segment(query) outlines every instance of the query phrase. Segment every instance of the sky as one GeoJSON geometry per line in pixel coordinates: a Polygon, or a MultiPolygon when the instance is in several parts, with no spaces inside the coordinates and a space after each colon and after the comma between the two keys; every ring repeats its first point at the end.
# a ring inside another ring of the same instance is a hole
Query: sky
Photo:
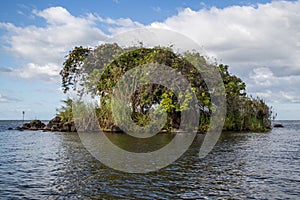
{"type": "Polygon", "coordinates": [[[66,0],[48,1],[50,0],[36,1],[31,0],[23,1],[12,0],[0,6],[0,120],[11,119],[22,119],[22,111],[25,111],[25,119],[50,119],[55,116],[57,108],[62,105],[61,100],[68,97],[61,91],[61,80],[59,73],[66,54],[76,46],[96,46],[106,41],[110,37],[127,30],[146,27],[166,29],[178,32],[190,38],[199,44],[202,48],[204,55],[221,63],[229,65],[231,73],[240,77],[247,84],[247,94],[260,97],[277,112],[277,119],[300,119],[300,0],[288,1],[250,0],[235,1],[207,0],[151,0],[124,0],[82,1],[66,0]]]}

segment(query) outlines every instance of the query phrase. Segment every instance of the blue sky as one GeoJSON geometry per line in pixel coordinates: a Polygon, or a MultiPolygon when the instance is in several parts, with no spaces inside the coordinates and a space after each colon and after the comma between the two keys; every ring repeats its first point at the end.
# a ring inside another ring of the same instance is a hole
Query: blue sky
{"type": "Polygon", "coordinates": [[[65,55],[76,45],[94,46],[104,41],[106,37],[128,29],[145,27],[166,28],[179,32],[191,38],[203,47],[206,56],[214,58],[219,62],[230,65],[230,71],[239,76],[246,82],[248,93],[265,99],[267,103],[274,107],[274,111],[278,113],[278,119],[300,119],[300,59],[300,25],[300,1],[223,1],[219,0],[195,1],[170,0],[164,1],[159,0],[147,1],[130,0],[80,1],[69,0],[65,1],[35,1],[31,0],[23,1],[12,0],[0,6],[0,35],[1,39],[0,48],[0,119],[21,119],[23,109],[27,119],[50,119],[55,115],[56,109],[61,105],[60,100],[67,98],[60,90],[60,78],[58,74],[65,55]]]}

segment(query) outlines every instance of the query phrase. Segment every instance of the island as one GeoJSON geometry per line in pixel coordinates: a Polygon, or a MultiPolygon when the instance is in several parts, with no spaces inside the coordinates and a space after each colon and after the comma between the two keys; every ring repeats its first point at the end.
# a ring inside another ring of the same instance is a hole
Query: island
{"type": "MultiPolygon", "coordinates": [[[[60,74],[62,78],[62,88],[65,93],[75,91],[79,94],[83,94],[88,93],[99,99],[99,104],[95,109],[100,127],[105,131],[120,132],[118,125],[112,114],[111,106],[113,90],[116,86],[118,82],[126,72],[134,68],[153,63],[157,65],[165,65],[174,69],[188,80],[191,86],[191,90],[195,93],[197,100],[197,105],[190,107],[191,96],[184,92],[178,95],[168,88],[158,84],[149,84],[141,85],[132,92],[130,98],[131,102],[129,106],[131,111],[131,118],[138,126],[144,126],[148,124],[151,119],[149,114],[157,107],[167,113],[167,120],[162,129],[163,132],[171,132],[177,129],[181,122],[181,113],[188,109],[199,109],[199,125],[196,130],[201,133],[205,133],[208,128],[211,116],[215,109],[219,109],[212,103],[211,96],[211,92],[208,88],[201,74],[190,61],[192,60],[203,65],[218,69],[222,78],[226,94],[226,116],[223,128],[224,131],[243,131],[264,132],[270,130],[273,113],[272,108],[267,105],[262,98],[247,95],[246,90],[246,84],[238,77],[230,73],[227,65],[219,64],[208,62],[206,58],[197,52],[185,52],[181,53],[175,52],[169,47],[161,47],[159,46],[151,48],[141,47],[129,47],[123,48],[114,43],[112,44],[103,44],[97,47],[93,48],[79,46],[74,48],[66,57],[60,74]],[[90,55],[93,55],[93,63],[91,68],[91,59],[87,62],[90,55]],[[79,89],[76,85],[84,86],[79,89]]],[[[74,99],[63,100],[65,105],[58,109],[58,115],[46,125],[36,121],[23,125],[22,129],[53,131],[68,131],[72,132],[76,131],[72,111],[72,103],[74,99]]]]}

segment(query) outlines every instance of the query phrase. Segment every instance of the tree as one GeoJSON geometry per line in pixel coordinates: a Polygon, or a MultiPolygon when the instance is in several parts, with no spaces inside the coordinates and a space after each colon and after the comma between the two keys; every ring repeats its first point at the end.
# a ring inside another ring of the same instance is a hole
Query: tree
{"type": "MultiPolygon", "coordinates": [[[[191,98],[186,91],[176,96],[173,91],[161,85],[155,84],[148,84],[140,85],[133,91],[128,91],[131,95],[131,101],[130,105],[124,105],[130,107],[132,120],[141,126],[145,126],[150,120],[149,114],[152,109],[159,107],[167,112],[168,118],[164,128],[168,130],[180,127],[181,112],[187,109],[199,109],[200,115],[199,130],[205,132],[209,125],[211,113],[215,109],[211,102],[210,93],[200,73],[190,61],[193,60],[204,65],[209,65],[203,56],[196,52],[174,53],[171,48],[159,47],[150,48],[140,47],[121,48],[116,44],[104,44],[92,50],[88,48],[80,47],[76,47],[70,52],[65,61],[61,72],[62,80],[62,86],[65,92],[71,89],[76,89],[76,85],[80,84],[86,86],[79,90],[80,95],[86,92],[96,96],[100,96],[100,104],[97,110],[99,121],[102,128],[108,129],[115,124],[111,110],[111,98],[113,90],[120,79],[127,71],[149,63],[154,63],[158,65],[165,65],[171,67],[182,74],[190,83],[198,101],[196,106],[188,106],[191,100],[191,98]]],[[[246,96],[246,84],[239,78],[230,74],[226,65],[221,65],[217,66],[211,66],[219,68],[226,90],[227,106],[227,112],[224,129],[227,130],[264,130],[269,126],[270,118],[270,109],[261,99],[254,99],[246,96]]],[[[134,75],[130,81],[130,85],[135,83],[134,75]]],[[[174,83],[179,80],[174,80],[174,83]]]]}

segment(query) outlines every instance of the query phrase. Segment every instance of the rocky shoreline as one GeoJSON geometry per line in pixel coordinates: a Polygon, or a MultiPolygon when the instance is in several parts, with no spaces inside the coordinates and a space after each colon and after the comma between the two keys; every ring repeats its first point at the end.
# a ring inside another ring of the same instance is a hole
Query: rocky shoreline
{"type": "MultiPolygon", "coordinates": [[[[63,122],[62,119],[58,116],[56,116],[56,117],[49,121],[48,124],[43,123],[41,120],[34,120],[28,123],[24,123],[21,127],[17,127],[16,130],[23,131],[23,130],[38,131],[38,130],[56,132],[77,132],[77,130],[74,122],[63,122]]],[[[110,129],[103,129],[101,130],[105,132],[118,133],[124,133],[118,126],[114,125],[112,125],[110,129]]],[[[159,133],[171,133],[166,130],[163,130],[159,133]]],[[[178,130],[177,130],[176,131],[172,131],[173,133],[182,132],[178,130]]],[[[15,130],[12,128],[8,128],[8,130],[15,130]]],[[[84,128],[86,128],[91,124],[87,123],[87,127],[84,128]]]]}
{"type": "Polygon", "coordinates": [[[21,127],[17,127],[17,129],[21,131],[24,130],[30,130],[34,131],[39,130],[47,131],[60,132],[76,132],[76,128],[74,122],[63,122],[61,118],[58,116],[56,116],[56,117],[49,121],[48,124],[44,124],[42,121],[38,120],[34,120],[28,123],[23,124],[21,127]]]}
{"type": "MultiPolygon", "coordinates": [[[[73,121],[69,122],[65,122],[58,116],[56,116],[46,124],[44,123],[40,120],[34,120],[28,123],[24,123],[21,127],[17,127],[16,130],[21,130],[19,131],[27,130],[36,131],[38,130],[56,132],[77,132],[77,130],[74,122],[73,121]]],[[[119,126],[114,125],[109,129],[102,130],[105,132],[122,133],[124,132],[118,127],[119,126]]],[[[276,128],[282,128],[285,127],[281,124],[274,124],[273,127],[276,128]]],[[[163,130],[162,129],[161,133],[166,133],[169,131],[163,130]]],[[[8,130],[14,130],[11,126],[8,130]]],[[[176,131],[171,131],[174,132],[181,132],[178,130],[174,130],[176,131]]]]}
{"type": "MultiPolygon", "coordinates": [[[[21,127],[17,127],[16,130],[21,130],[19,131],[27,130],[36,131],[38,130],[56,132],[77,132],[77,130],[74,122],[73,121],[69,122],[65,122],[58,116],[56,116],[46,124],[44,123],[40,120],[34,120],[28,123],[24,123],[21,127]]],[[[104,132],[123,133],[123,131],[117,126],[114,125],[110,128],[112,129],[107,129],[103,130],[104,132]]],[[[13,130],[13,128],[9,128],[8,130],[13,130]]],[[[87,123],[87,126],[91,124],[87,123]]]]}

